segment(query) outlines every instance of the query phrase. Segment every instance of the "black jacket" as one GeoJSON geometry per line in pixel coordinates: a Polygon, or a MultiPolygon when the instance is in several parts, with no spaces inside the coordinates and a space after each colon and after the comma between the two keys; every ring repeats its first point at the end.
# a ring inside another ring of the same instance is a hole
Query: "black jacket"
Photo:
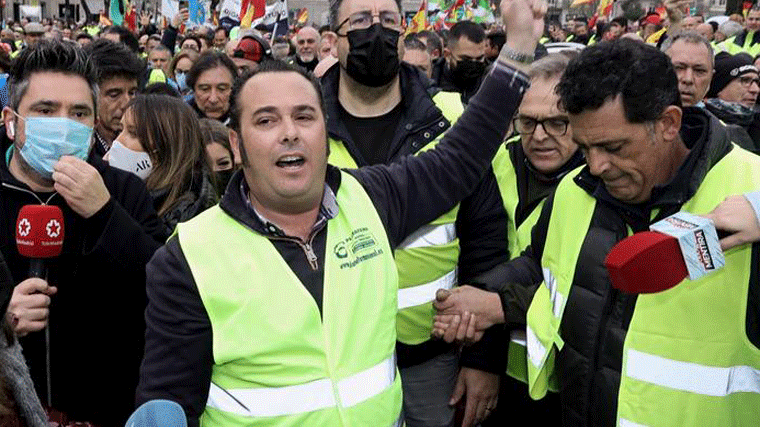
{"type": "MultiPolygon", "coordinates": [[[[612,288],[603,262],[607,254],[616,243],[627,236],[629,227],[635,232],[648,230],[649,225],[680,210],[682,205],[694,195],[711,167],[732,149],[725,127],[713,116],[699,108],[685,107],[681,133],[683,141],[691,151],[670,183],[653,189],[650,201],[639,205],[631,205],[620,202],[608,194],[601,180],[591,175],[586,165],[574,179],[576,184],[598,200],[577,262],[575,276],[563,316],[560,332],[565,344],[556,359],[564,426],[614,426],[616,421],[617,400],[625,336],[635,308],[636,296],[622,293],[612,288]],[[650,212],[659,209],[657,216],[650,220],[650,212]]],[[[540,261],[543,253],[549,219],[553,208],[553,195],[545,203],[540,218],[532,231],[531,246],[518,258],[509,263],[501,265],[481,278],[500,294],[507,323],[524,324],[527,309],[537,285],[542,279],[540,261]]],[[[757,347],[758,330],[756,322],[748,333],[757,347]]],[[[758,266],[758,244],[753,247],[754,264],[758,266]]]]}
{"type": "MultiPolygon", "coordinates": [[[[144,338],[143,314],[146,303],[144,287],[145,265],[165,237],[162,226],[152,206],[152,201],[142,181],[135,175],[110,167],[95,154],[87,160],[99,171],[111,196],[109,202],[91,218],[85,219],[76,214],[60,195],[36,194],[41,200],[60,207],[64,215],[64,242],[62,256],[47,261],[49,283],[59,289],[52,299],[50,312],[51,390],[53,407],[68,414],[75,420],[90,421],[105,427],[122,425],[133,409],[131,397],[135,388],[144,338]]],[[[4,160],[0,165],[0,242],[0,250],[7,261],[16,284],[28,278],[29,261],[17,252],[15,240],[15,224],[20,207],[29,204],[40,204],[28,188],[10,174],[7,164],[4,160]]],[[[47,399],[44,331],[28,334],[20,340],[38,394],[43,404],[47,399]]],[[[1,143],[5,154],[11,143],[5,136],[5,129],[0,127],[1,143]]]]}
{"type": "MultiPolygon", "coordinates": [[[[349,171],[357,178],[369,195],[386,229],[390,244],[395,247],[418,228],[449,210],[472,190],[482,178],[507,130],[508,122],[503,117],[512,115],[519,104],[522,91],[527,85],[527,75],[513,79],[512,72],[497,70],[484,84],[489,90],[483,94],[498,93],[499,97],[476,96],[468,109],[435,149],[416,156],[409,156],[390,165],[378,165],[349,171]],[[482,139],[475,144],[470,136],[477,131],[482,139]]],[[[213,361],[211,325],[177,238],[171,238],[164,248],[159,249],[147,267],[149,304],[146,313],[146,351],[142,366],[137,396],[137,404],[160,398],[175,400],[184,407],[190,426],[195,426],[206,405],[213,361]]],[[[313,250],[317,257],[317,269],[312,269],[301,244],[292,239],[269,239],[312,295],[321,295],[326,241],[325,227],[313,234],[313,250]]],[[[272,233],[246,205],[240,187],[243,174],[239,172],[232,179],[219,205],[223,210],[255,232],[271,237],[272,233]]],[[[336,192],[340,184],[340,175],[336,168],[329,166],[325,182],[336,192]]]]}
{"type": "MultiPolygon", "coordinates": [[[[508,259],[506,230],[507,218],[493,171],[489,169],[484,178],[472,193],[461,202],[455,225],[461,249],[458,265],[458,279],[461,284],[467,284],[477,275],[485,272],[508,259]]],[[[415,153],[449,129],[451,125],[433,101],[430,91],[430,81],[415,67],[403,63],[400,69],[400,83],[404,110],[393,140],[389,144],[387,165],[415,153]]],[[[353,141],[344,123],[340,121],[338,90],[340,68],[336,63],[322,78],[322,90],[326,108],[328,133],[331,138],[342,141],[359,167],[368,165],[353,141]]],[[[462,362],[465,366],[499,374],[504,372],[506,360],[503,352],[499,351],[501,338],[498,332],[501,328],[494,328],[482,342],[468,348],[463,354],[462,362]]],[[[398,343],[397,348],[398,363],[400,367],[414,366],[451,349],[443,341],[431,340],[415,346],[398,343]]]]}

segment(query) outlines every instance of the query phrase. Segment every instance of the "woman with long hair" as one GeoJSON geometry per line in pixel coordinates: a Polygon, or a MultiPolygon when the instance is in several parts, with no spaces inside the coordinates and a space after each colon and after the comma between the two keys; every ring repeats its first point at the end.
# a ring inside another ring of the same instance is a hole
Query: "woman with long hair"
{"type": "Polygon", "coordinates": [[[106,158],[112,166],[135,173],[143,179],[154,200],[155,209],[170,233],[178,222],[186,221],[217,202],[197,116],[190,107],[179,99],[164,95],[139,95],[130,102],[122,119],[123,129],[116,139],[106,158]]]}

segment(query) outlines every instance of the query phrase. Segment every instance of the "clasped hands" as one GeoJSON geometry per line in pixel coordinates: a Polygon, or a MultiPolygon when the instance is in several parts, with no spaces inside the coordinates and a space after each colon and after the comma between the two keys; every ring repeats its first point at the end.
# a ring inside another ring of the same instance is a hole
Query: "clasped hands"
{"type": "Polygon", "coordinates": [[[504,315],[499,294],[482,290],[469,285],[465,285],[449,290],[439,289],[436,294],[436,298],[433,304],[438,313],[434,319],[432,335],[448,342],[455,342],[474,343],[481,339],[485,330],[496,324],[504,322],[504,315]]]}

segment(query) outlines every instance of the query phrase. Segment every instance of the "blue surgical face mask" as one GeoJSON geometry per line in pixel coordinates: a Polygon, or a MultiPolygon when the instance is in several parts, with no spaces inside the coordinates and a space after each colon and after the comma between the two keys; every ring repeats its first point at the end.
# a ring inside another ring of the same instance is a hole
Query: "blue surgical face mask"
{"type": "Polygon", "coordinates": [[[19,152],[28,165],[45,178],[52,179],[53,167],[63,155],[73,156],[83,160],[87,158],[93,129],[90,127],[68,118],[56,117],[31,117],[25,118],[16,115],[25,121],[25,141],[19,152]]]}
{"type": "Polygon", "coordinates": [[[180,92],[183,93],[188,89],[186,79],[186,73],[180,72],[176,72],[175,75],[175,80],[178,86],[180,92]]]}

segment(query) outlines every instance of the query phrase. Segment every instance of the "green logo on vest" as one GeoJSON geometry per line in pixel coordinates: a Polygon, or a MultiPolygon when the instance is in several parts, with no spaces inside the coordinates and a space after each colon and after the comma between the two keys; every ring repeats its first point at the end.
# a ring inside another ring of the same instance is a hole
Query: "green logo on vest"
{"type": "Polygon", "coordinates": [[[345,261],[340,265],[340,269],[351,268],[364,261],[383,254],[383,249],[378,247],[376,239],[366,226],[352,231],[350,236],[336,244],[333,251],[336,257],[345,261]]]}

